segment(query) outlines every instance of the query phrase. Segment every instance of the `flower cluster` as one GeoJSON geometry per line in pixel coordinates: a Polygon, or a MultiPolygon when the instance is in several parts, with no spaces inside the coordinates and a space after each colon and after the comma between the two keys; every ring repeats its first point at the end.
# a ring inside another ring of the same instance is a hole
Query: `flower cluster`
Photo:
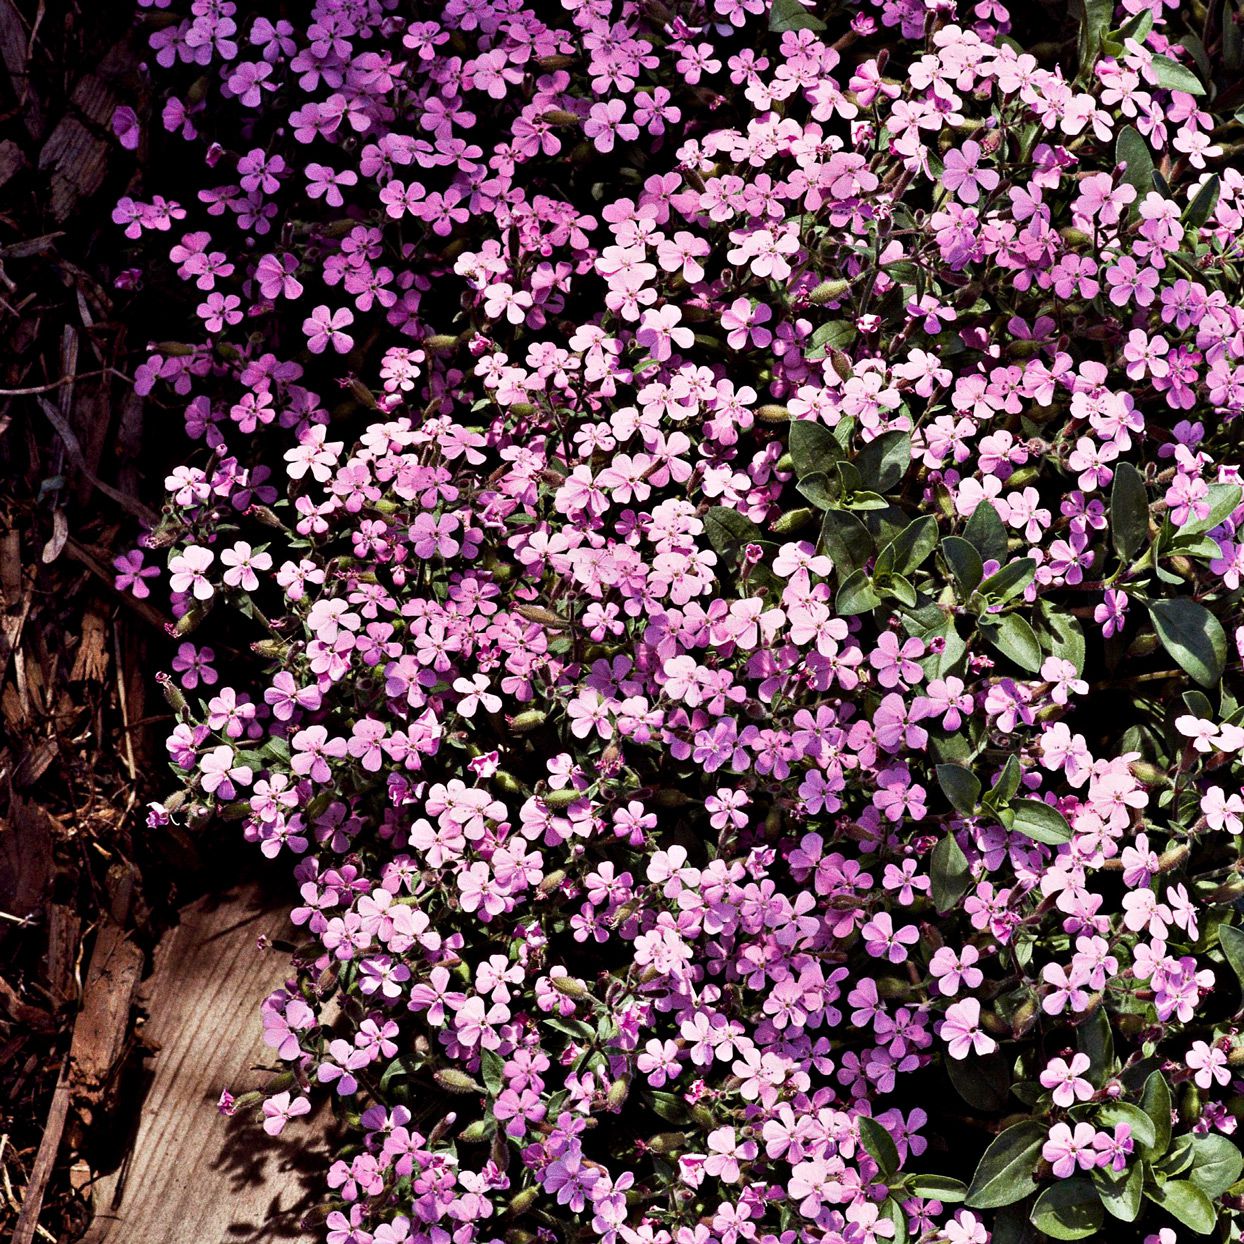
{"type": "MultiPolygon", "coordinates": [[[[329,1244],[477,1244],[569,1238],[628,1244],[981,1244],[1039,1237],[1170,1240],[1242,1227],[1237,1146],[1241,865],[1244,512],[1235,422],[1244,410],[1243,179],[1222,146],[1242,53],[1233,5],[1214,6],[1195,34],[1161,0],[1091,1],[1061,46],[993,0],[880,0],[844,18],[787,0],[580,0],[399,6],[395,0],[317,0],[299,25],[279,6],[149,0],[154,61],[186,86],[164,104],[163,127],[202,154],[198,203],[122,200],[115,221],[162,251],[184,286],[188,342],[153,346],[138,388],[182,415],[191,444],[158,529],[180,634],[169,757],[184,786],[150,816],[202,828],[213,812],[294,871],[300,935],[288,982],[262,1005],[275,1073],[261,1115],[273,1135],[330,1094],[351,1132],[325,1171],[329,1244]],[[251,630],[258,670],[184,638],[225,611],[251,630]]],[[[150,592],[141,549],[117,563],[121,584],[150,592]]]]}

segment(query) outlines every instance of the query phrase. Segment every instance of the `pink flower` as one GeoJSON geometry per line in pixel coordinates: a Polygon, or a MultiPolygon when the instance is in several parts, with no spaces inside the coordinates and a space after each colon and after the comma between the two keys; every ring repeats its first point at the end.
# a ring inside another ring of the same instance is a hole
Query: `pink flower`
{"type": "Polygon", "coordinates": [[[353,314],[347,307],[332,311],[324,304],[315,308],[303,324],[303,332],[308,336],[308,349],[315,354],[323,353],[330,344],[339,355],[348,352],[354,344],[353,338],[343,330],[355,320],[353,314]]]}
{"type": "Polygon", "coordinates": [[[1039,1077],[1042,1086],[1053,1091],[1052,1095],[1055,1105],[1067,1109],[1077,1101],[1088,1101],[1093,1095],[1093,1085],[1082,1075],[1090,1068],[1090,1060],[1087,1054],[1076,1052],[1069,1065],[1063,1058],[1052,1058],[1039,1077]]]}
{"type": "Polygon", "coordinates": [[[170,562],[170,588],[177,593],[191,592],[197,600],[209,600],[216,590],[206,576],[207,569],[215,561],[215,555],[211,550],[196,546],[190,546],[181,553],[173,557],[170,562]]]}
{"type": "Polygon", "coordinates": [[[1071,1176],[1078,1167],[1082,1170],[1092,1170],[1098,1163],[1098,1152],[1094,1147],[1096,1129],[1089,1123],[1082,1122],[1075,1124],[1074,1132],[1068,1123],[1057,1123],[1051,1129],[1041,1151],[1043,1158],[1051,1163],[1054,1175],[1062,1180],[1071,1176]]]}
{"type": "Polygon", "coordinates": [[[1215,1082],[1220,1085],[1227,1085],[1231,1079],[1227,1054],[1217,1045],[1211,1045],[1204,1041],[1195,1041],[1189,1050],[1185,1059],[1187,1066],[1195,1071],[1194,1079],[1198,1086],[1207,1090],[1213,1087],[1215,1082]]]}
{"type": "Polygon", "coordinates": [[[964,203],[976,203],[980,196],[980,191],[991,192],[999,185],[1000,175],[995,171],[978,167],[982,154],[982,149],[976,141],[969,139],[964,142],[961,148],[948,150],[944,159],[943,185],[964,203]]]}
{"type": "Polygon", "coordinates": [[[957,1060],[966,1059],[971,1052],[979,1056],[993,1052],[998,1044],[980,1028],[980,1002],[974,998],[967,998],[949,1006],[938,1034],[947,1042],[949,1055],[957,1060]]]}
{"type": "Polygon", "coordinates": [[[272,1136],[278,1136],[291,1119],[309,1113],[311,1108],[310,1102],[306,1097],[300,1096],[291,1099],[290,1092],[286,1091],[277,1094],[263,1102],[262,1109],[264,1120],[263,1126],[266,1133],[272,1136]]]}

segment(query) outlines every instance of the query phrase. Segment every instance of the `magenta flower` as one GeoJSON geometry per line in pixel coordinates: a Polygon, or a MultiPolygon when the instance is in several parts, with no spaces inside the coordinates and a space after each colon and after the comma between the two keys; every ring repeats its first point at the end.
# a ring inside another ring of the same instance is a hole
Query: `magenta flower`
{"type": "Polygon", "coordinates": [[[944,158],[943,186],[964,203],[975,203],[979,199],[981,190],[990,193],[999,186],[1000,176],[996,171],[979,167],[983,148],[974,140],[969,139],[964,142],[960,148],[948,150],[944,158]]]}
{"type": "Polygon", "coordinates": [[[966,1059],[971,1052],[978,1056],[990,1053],[997,1048],[997,1043],[980,1028],[980,1002],[974,998],[966,998],[949,1006],[938,1033],[947,1043],[950,1056],[958,1060],[966,1059]]]}
{"type": "Polygon", "coordinates": [[[311,1109],[310,1101],[301,1095],[292,1099],[288,1091],[277,1094],[263,1102],[262,1107],[264,1118],[263,1128],[269,1136],[278,1136],[290,1120],[309,1113],[311,1109]]]}
{"type": "Polygon", "coordinates": [[[329,346],[338,354],[344,354],[354,346],[353,338],[344,331],[354,320],[353,314],[347,307],[332,311],[325,305],[317,306],[301,326],[308,339],[308,349],[315,354],[323,353],[329,346]]]}

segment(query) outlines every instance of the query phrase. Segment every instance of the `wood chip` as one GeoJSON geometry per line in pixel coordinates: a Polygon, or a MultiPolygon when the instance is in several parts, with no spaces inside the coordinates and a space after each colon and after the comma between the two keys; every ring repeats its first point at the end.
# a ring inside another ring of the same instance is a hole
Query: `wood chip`
{"type": "Polygon", "coordinates": [[[83,989],[82,1007],[75,1024],[70,1053],[70,1079],[75,1099],[89,1106],[100,1101],[120,1061],[129,1034],[130,1017],[143,967],[143,951],[127,938],[125,930],[106,916],[99,929],[83,989]]]}
{"type": "Polygon", "coordinates": [[[90,680],[101,683],[107,673],[108,663],[108,644],[105,618],[97,606],[91,605],[83,619],[81,638],[70,675],[70,681],[90,680]]]}
{"type": "Polygon", "coordinates": [[[42,910],[52,873],[52,824],[39,805],[13,792],[4,814],[0,818],[0,908],[13,916],[22,918],[42,910]]]}
{"type": "Polygon", "coordinates": [[[143,1035],[162,1046],[152,1065],[153,1081],[142,1106],[137,1134],[125,1166],[95,1183],[95,1218],[83,1244],[180,1244],[184,1241],[275,1240],[298,1244],[319,1239],[318,1233],[299,1228],[304,1213],[322,1198],[327,1143],[324,1110],[277,1138],[268,1138],[252,1114],[223,1120],[213,1108],[224,1086],[237,1094],[264,1084],[254,1065],[274,1061],[261,1040],[258,1007],[269,991],[282,983],[288,966],[282,955],[258,952],[256,939],[288,936],[286,910],[263,900],[255,888],[198,901],[183,910],[181,922],[157,947],[154,970],[141,991],[150,1018],[143,1035]]]}
{"type": "Polygon", "coordinates": [[[38,1222],[48,1181],[51,1175],[68,1115],[70,1096],[66,1067],[63,1063],[53,1095],[41,1142],[23,1198],[22,1207],[12,1238],[12,1244],[31,1244],[37,1231],[42,1232],[38,1222]]]}

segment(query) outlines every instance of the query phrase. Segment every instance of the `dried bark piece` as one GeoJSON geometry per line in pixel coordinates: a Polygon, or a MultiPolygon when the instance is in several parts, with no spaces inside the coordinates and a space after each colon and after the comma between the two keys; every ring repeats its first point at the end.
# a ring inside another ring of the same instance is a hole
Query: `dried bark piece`
{"type": "Polygon", "coordinates": [[[124,929],[106,916],[99,930],[83,990],[82,1008],[75,1023],[70,1053],[70,1079],[75,1098],[86,1107],[100,1102],[124,1051],[130,1025],[130,1017],[143,967],[144,953],[128,938],[124,929]]]}

